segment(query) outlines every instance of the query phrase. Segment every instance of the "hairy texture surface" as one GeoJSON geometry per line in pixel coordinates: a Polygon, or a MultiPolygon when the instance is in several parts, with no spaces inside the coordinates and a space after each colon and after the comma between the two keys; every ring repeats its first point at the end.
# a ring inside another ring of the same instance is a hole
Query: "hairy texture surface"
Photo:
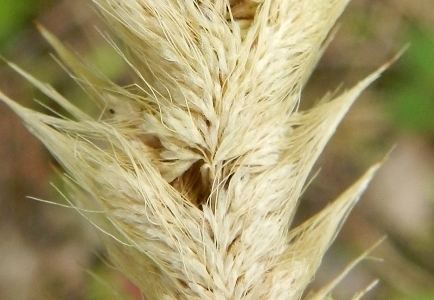
{"type": "MultiPolygon", "coordinates": [[[[334,239],[338,230],[376,170],[375,166],[331,204],[295,229],[291,224],[302,192],[314,163],[350,106],[367,85],[377,78],[382,69],[334,98],[328,97],[307,111],[298,111],[302,90],[322,52],[329,33],[348,1],[334,0],[93,0],[119,40],[117,44],[108,39],[137,76],[133,85],[119,86],[92,70],[42,27],[42,32],[77,81],[93,101],[96,113],[82,111],[48,85],[37,80],[14,64],[9,64],[55,102],[60,109],[55,115],[47,115],[24,108],[1,93],[0,98],[20,116],[34,135],[42,141],[66,171],[65,180],[70,184],[72,205],[103,232],[113,263],[139,287],[147,299],[299,299],[312,279],[326,250],[334,239]]],[[[314,294],[311,299],[328,298],[331,287],[314,294]]]]}

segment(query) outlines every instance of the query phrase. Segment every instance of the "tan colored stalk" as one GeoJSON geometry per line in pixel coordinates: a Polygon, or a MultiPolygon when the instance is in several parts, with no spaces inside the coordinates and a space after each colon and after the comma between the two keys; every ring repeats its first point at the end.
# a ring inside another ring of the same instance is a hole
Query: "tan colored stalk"
{"type": "MultiPolygon", "coordinates": [[[[116,48],[137,76],[134,84],[126,87],[117,85],[85,65],[45,29],[40,30],[95,104],[96,114],[88,113],[75,106],[48,85],[37,80],[13,64],[9,64],[60,106],[64,117],[51,116],[22,107],[2,93],[0,98],[18,114],[32,133],[41,140],[66,171],[74,207],[102,231],[113,263],[140,288],[147,299],[299,299],[312,279],[325,252],[332,242],[345,219],[379,166],[374,166],[330,205],[298,227],[290,227],[300,196],[315,162],[350,106],[363,90],[380,75],[381,69],[333,99],[326,99],[307,111],[297,111],[303,88],[322,52],[329,33],[348,1],[340,0],[93,0],[120,42],[116,48]],[[101,211],[92,214],[89,209],[101,211]]],[[[329,285],[311,299],[326,298],[331,290],[329,285]]]]}

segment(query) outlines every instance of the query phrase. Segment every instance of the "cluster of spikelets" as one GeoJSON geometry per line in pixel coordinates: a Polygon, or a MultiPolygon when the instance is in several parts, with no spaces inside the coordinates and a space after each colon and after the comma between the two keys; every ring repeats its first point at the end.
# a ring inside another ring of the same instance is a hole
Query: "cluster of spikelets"
{"type": "Polygon", "coordinates": [[[310,110],[299,111],[298,106],[304,85],[327,44],[329,33],[348,1],[338,0],[93,0],[119,40],[116,45],[108,36],[109,41],[130,67],[136,79],[133,85],[120,87],[86,65],[47,31],[41,30],[67,68],[92,100],[93,109],[85,113],[48,85],[39,81],[15,65],[10,65],[55,102],[53,114],[44,114],[22,107],[2,93],[0,98],[21,117],[31,132],[41,140],[66,171],[65,179],[70,188],[69,203],[102,232],[113,264],[134,282],[148,299],[299,299],[303,295],[310,299],[326,299],[339,278],[317,293],[303,294],[344,220],[378,167],[373,167],[329,206],[297,227],[290,227],[299,199],[314,164],[339,122],[362,90],[379,76],[380,70],[336,97],[326,97],[310,110]]]}

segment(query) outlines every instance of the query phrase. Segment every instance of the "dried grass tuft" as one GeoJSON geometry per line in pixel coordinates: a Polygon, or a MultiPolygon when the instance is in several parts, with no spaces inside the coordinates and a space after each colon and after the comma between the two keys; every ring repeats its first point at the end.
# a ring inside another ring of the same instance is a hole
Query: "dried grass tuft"
{"type": "MultiPolygon", "coordinates": [[[[63,116],[46,115],[23,107],[0,93],[0,98],[18,114],[32,133],[40,139],[65,169],[73,206],[103,233],[113,263],[141,289],[148,299],[299,299],[314,276],[324,254],[378,167],[372,167],[337,199],[319,213],[295,228],[291,224],[301,194],[315,162],[350,106],[365,88],[380,75],[384,67],[332,99],[326,99],[307,111],[298,111],[302,90],[326,44],[329,33],[348,1],[242,0],[128,0],[92,0],[120,41],[113,45],[137,77],[133,86],[120,86],[91,69],[44,28],[39,29],[60,58],[92,100],[99,113],[94,115],[81,110],[48,85],[39,81],[12,63],[12,67],[50,98],[67,113],[63,116]]],[[[311,299],[326,299],[331,291],[330,286],[313,295],[311,299]]]]}

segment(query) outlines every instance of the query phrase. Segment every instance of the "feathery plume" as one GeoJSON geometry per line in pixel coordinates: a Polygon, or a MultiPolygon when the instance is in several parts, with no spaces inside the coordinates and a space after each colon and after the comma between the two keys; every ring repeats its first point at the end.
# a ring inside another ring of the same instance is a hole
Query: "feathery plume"
{"type": "MultiPolygon", "coordinates": [[[[379,70],[333,99],[326,99],[307,111],[298,111],[302,90],[328,40],[329,33],[348,2],[344,0],[275,0],[92,0],[120,41],[108,40],[130,67],[136,78],[132,86],[120,86],[87,66],[55,37],[41,26],[40,31],[93,102],[94,112],[85,112],[71,103],[49,85],[38,80],[14,64],[9,65],[62,108],[55,117],[22,107],[1,92],[0,98],[21,117],[30,131],[41,140],[66,171],[65,180],[70,188],[71,205],[102,232],[113,263],[140,288],[147,299],[299,299],[312,279],[325,252],[333,241],[343,222],[379,166],[373,167],[329,206],[299,226],[292,228],[291,223],[312,167],[341,120],[357,97],[385,68],[379,70]],[[88,209],[97,209],[100,213],[90,213],[88,209]]],[[[328,298],[331,287],[315,298],[328,298]]]]}

